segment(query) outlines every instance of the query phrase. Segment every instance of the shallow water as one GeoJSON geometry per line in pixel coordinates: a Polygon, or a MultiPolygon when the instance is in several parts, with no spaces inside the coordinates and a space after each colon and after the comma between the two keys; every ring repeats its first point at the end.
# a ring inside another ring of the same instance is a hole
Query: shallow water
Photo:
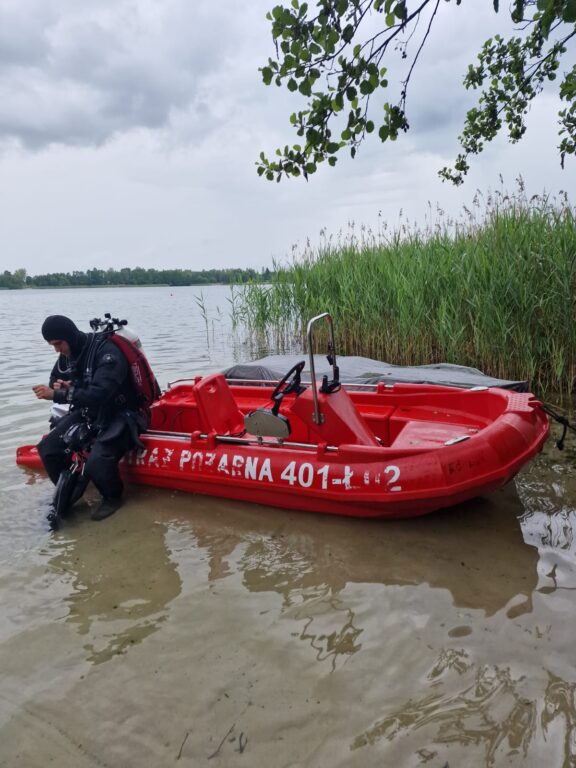
{"type": "Polygon", "coordinates": [[[162,385],[181,376],[222,368],[249,359],[252,351],[230,331],[227,288],[203,288],[207,325],[194,298],[200,289],[136,288],[0,292],[0,335],[5,363],[0,372],[0,518],[0,766],[15,767],[242,766],[276,768],[419,766],[567,766],[576,765],[576,579],[574,529],[576,518],[576,452],[573,438],[561,454],[551,442],[514,484],[488,498],[409,522],[362,521],[295,513],[134,486],[122,511],[102,524],[88,520],[93,493],[61,532],[49,533],[43,516],[52,488],[43,475],[15,467],[15,446],[35,440],[46,425],[47,404],[35,401],[29,387],[45,379],[55,357],[38,333],[45,315],[63,311],[79,322],[107,311],[127,316],[139,332],[162,385]]]}

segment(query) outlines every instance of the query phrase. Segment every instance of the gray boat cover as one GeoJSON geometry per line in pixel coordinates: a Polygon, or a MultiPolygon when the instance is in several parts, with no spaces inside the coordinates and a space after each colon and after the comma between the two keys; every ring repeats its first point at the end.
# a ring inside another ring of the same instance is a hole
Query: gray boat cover
{"type": "MultiPolygon", "coordinates": [[[[444,385],[465,388],[482,387],[499,387],[524,392],[528,391],[528,383],[524,381],[512,381],[494,378],[483,373],[475,368],[445,363],[416,366],[399,366],[363,357],[351,356],[337,356],[341,382],[357,384],[396,383],[412,383],[444,385]]],[[[303,353],[296,355],[278,355],[268,356],[246,364],[235,365],[223,371],[226,378],[263,381],[276,381],[283,377],[291,367],[303,359],[307,362],[302,375],[303,381],[310,381],[308,355],[303,353]]],[[[319,383],[325,374],[332,379],[332,368],[324,355],[314,355],[314,363],[316,378],[319,383]]]]}

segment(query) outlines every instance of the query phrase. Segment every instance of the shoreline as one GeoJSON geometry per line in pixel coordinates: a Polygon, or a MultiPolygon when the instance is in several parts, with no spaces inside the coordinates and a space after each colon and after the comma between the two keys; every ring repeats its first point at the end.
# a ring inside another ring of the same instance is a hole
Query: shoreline
{"type": "Polygon", "coordinates": [[[216,282],[212,283],[191,283],[174,285],[169,283],[151,284],[117,284],[95,285],[69,285],[37,286],[24,286],[16,288],[0,287],[0,291],[17,291],[38,290],[61,289],[118,288],[140,288],[144,287],[151,288],[165,287],[172,288],[195,287],[228,286],[236,286],[247,285],[244,283],[221,283],[216,282]]]}

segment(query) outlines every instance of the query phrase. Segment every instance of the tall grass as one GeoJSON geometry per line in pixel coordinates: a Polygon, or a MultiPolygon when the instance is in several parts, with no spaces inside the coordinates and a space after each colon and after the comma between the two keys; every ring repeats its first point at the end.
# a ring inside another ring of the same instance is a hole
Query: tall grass
{"type": "Polygon", "coordinates": [[[324,238],[317,250],[308,245],[302,253],[294,253],[291,265],[278,266],[271,286],[249,285],[237,305],[239,316],[257,333],[272,327],[276,334],[286,336],[303,329],[311,316],[327,310],[334,316],[339,353],[364,355],[407,366],[445,361],[478,367],[496,377],[529,379],[534,388],[542,391],[573,392],[576,374],[576,215],[564,195],[560,199],[541,196],[527,199],[521,182],[513,195],[499,192],[476,196],[472,210],[465,208],[459,220],[450,220],[440,212],[435,220],[422,229],[404,224],[389,234],[385,226],[375,233],[364,229],[357,234],[352,226],[346,235],[324,238]]]}

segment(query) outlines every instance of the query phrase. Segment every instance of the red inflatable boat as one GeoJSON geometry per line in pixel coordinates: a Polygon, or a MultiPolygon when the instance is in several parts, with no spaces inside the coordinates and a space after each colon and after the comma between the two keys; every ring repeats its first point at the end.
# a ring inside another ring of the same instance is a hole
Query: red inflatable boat
{"type": "MultiPolygon", "coordinates": [[[[302,384],[301,377],[304,361],[293,367],[280,382],[228,382],[221,373],[175,382],[153,406],[151,429],[141,437],[146,449],[129,453],[122,462],[124,477],[133,482],[291,509],[361,517],[400,518],[420,515],[492,492],[507,483],[540,450],[548,434],[548,418],[532,394],[482,387],[467,390],[443,386],[413,384],[341,385],[335,356],[331,316],[325,314],[311,320],[308,327],[311,384],[302,384]],[[327,317],[331,341],[329,358],[334,370],[331,381],[326,375],[320,386],[316,381],[312,351],[312,325],[316,320],[327,317]]],[[[16,461],[23,466],[41,466],[34,446],[19,447],[16,461]]]]}

